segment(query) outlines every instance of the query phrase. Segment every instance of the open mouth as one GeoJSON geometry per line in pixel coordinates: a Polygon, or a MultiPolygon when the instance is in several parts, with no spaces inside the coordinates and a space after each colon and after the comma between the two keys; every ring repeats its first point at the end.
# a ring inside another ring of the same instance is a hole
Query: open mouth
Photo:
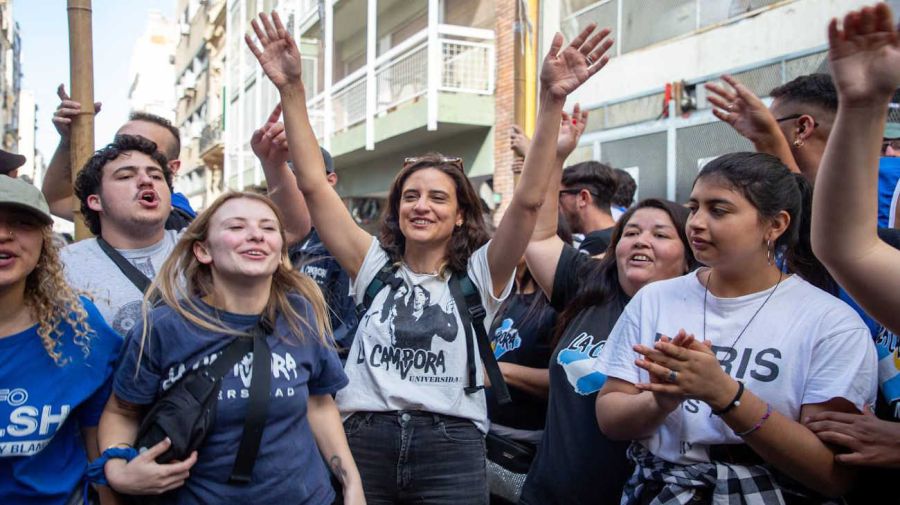
{"type": "Polygon", "coordinates": [[[413,219],[412,218],[411,223],[418,226],[426,226],[432,223],[431,221],[426,219],[419,218],[417,219],[413,219]]]}
{"type": "Polygon", "coordinates": [[[154,204],[158,202],[158,196],[156,192],[151,190],[146,190],[139,193],[138,198],[141,202],[150,204],[154,204]]]}
{"type": "Polygon", "coordinates": [[[269,255],[263,251],[256,249],[252,249],[254,250],[249,250],[241,252],[241,255],[256,259],[260,259],[264,258],[269,255]]]}
{"type": "Polygon", "coordinates": [[[636,254],[632,256],[631,256],[630,260],[631,262],[642,263],[652,263],[652,261],[649,256],[648,256],[644,254],[636,254]]]}
{"type": "Polygon", "coordinates": [[[11,258],[15,257],[14,255],[10,253],[0,252],[0,261],[7,260],[11,259],[11,258]]]}

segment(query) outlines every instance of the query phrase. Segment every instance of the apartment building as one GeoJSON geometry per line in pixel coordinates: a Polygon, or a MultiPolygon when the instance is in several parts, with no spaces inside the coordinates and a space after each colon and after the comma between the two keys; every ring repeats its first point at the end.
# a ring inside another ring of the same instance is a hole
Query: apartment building
{"type": "Polygon", "coordinates": [[[22,73],[21,64],[21,39],[18,25],[13,18],[13,2],[9,0],[0,0],[0,128],[2,128],[2,138],[0,138],[0,147],[7,151],[18,152],[19,106],[19,95],[21,88],[22,73]]]}
{"type": "Polygon", "coordinates": [[[222,175],[224,145],[222,132],[224,127],[225,0],[179,0],[176,8],[179,36],[174,58],[176,95],[175,122],[182,134],[181,166],[175,188],[187,196],[195,209],[203,209],[223,190],[222,175]]]}
{"type": "Polygon", "coordinates": [[[238,188],[264,184],[263,174],[248,145],[252,131],[260,126],[277,102],[277,94],[242,41],[245,33],[251,32],[250,21],[260,10],[277,10],[300,45],[310,113],[319,143],[332,153],[339,178],[338,189],[358,221],[366,226],[377,220],[382,200],[405,157],[436,151],[463,158],[468,175],[480,184],[494,175],[495,2],[476,0],[329,0],[320,3],[314,0],[247,1],[229,0],[227,19],[226,142],[224,175],[227,187],[238,188]]]}

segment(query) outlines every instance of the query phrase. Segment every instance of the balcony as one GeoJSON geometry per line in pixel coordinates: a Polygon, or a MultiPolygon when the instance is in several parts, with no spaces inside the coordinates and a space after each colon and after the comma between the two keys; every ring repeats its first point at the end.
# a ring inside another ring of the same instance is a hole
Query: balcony
{"type": "MultiPolygon", "coordinates": [[[[370,116],[375,121],[412,104],[427,102],[427,116],[436,120],[439,114],[437,98],[452,95],[478,95],[490,97],[494,94],[495,76],[494,36],[492,31],[451,25],[437,25],[437,35],[430,44],[428,29],[419,32],[377,58],[371,70],[367,65],[331,86],[330,102],[323,92],[307,102],[312,125],[321,143],[326,137],[339,136],[365,124],[370,116]],[[429,98],[429,93],[435,95],[434,105],[429,98]],[[437,63],[433,69],[429,63],[432,59],[437,63]],[[370,78],[374,93],[369,93],[370,78]],[[374,97],[371,104],[368,97],[374,97]]],[[[377,136],[366,134],[367,139],[377,136]]]]}
{"type": "Polygon", "coordinates": [[[224,127],[224,122],[222,117],[208,124],[202,129],[199,141],[199,151],[202,155],[218,144],[222,144],[222,138],[224,127]]]}

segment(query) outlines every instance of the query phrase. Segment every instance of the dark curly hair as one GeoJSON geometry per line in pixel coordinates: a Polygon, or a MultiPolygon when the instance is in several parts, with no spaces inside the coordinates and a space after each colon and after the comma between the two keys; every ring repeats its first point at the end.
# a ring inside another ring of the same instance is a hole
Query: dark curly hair
{"type": "Polygon", "coordinates": [[[112,143],[94,153],[84,166],[77,176],[74,187],[75,196],[79,199],[81,211],[85,221],[92,234],[99,236],[101,232],[99,213],[89,207],[87,202],[89,195],[100,194],[102,181],[103,169],[109,162],[114,160],[124,153],[130,151],[136,151],[150,156],[162,169],[167,185],[171,192],[173,183],[172,174],[168,166],[166,157],[159,151],[155,143],[143,137],[131,135],[117,135],[112,143]]]}
{"type": "Polygon", "coordinates": [[[400,229],[399,218],[399,208],[403,186],[408,178],[415,172],[425,169],[435,169],[445,174],[453,180],[456,190],[457,203],[463,216],[463,225],[455,227],[446,254],[446,267],[455,272],[465,272],[468,260],[474,251],[488,241],[489,237],[482,212],[480,199],[463,170],[461,163],[457,164],[438,153],[433,152],[417,158],[403,167],[395,178],[390,188],[387,204],[384,211],[379,239],[381,244],[393,262],[401,262],[405,251],[406,240],[400,229]]]}

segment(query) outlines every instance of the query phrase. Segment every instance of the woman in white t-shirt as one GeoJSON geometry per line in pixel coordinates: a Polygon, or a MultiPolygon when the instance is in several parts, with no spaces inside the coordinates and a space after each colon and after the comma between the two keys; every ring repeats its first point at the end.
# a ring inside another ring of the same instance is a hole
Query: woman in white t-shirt
{"type": "Polygon", "coordinates": [[[808,225],[802,223],[808,215],[809,186],[773,156],[755,153],[734,153],[717,158],[699,173],[691,193],[687,231],[695,258],[708,267],[680,278],[650,284],[636,294],[614,328],[595,368],[609,376],[597,399],[597,416],[602,430],[610,437],[635,440],[628,453],[637,466],[624,491],[623,504],[713,503],[725,499],[732,503],[824,503],[848,490],[852,473],[834,461],[834,452],[801,422],[809,416],[822,411],[860,412],[876,398],[876,355],[865,325],[849,306],[807,281],[830,285],[827,273],[809,252],[808,225]],[[786,269],[780,268],[776,259],[783,255],[786,269]]]}
{"type": "Polygon", "coordinates": [[[491,242],[488,238],[480,202],[458,159],[432,154],[406,160],[390,188],[380,236],[376,239],[356,224],[336,191],[327,183],[322,159],[308,116],[298,48],[277,17],[262,15],[252,23],[261,48],[248,37],[247,44],[280,94],[285,116],[286,134],[298,180],[316,228],[324,244],[351,277],[354,299],[368,309],[361,317],[345,368],[351,384],[337,396],[354,457],[359,466],[368,504],[407,503],[486,504],[487,492],[483,433],[487,431],[484,392],[480,389],[482,364],[472,352],[473,338],[464,310],[451,292],[452,280],[469,276],[486,312],[486,325],[510,290],[513,272],[527,245],[551,175],[561,114],[566,97],[606,63],[605,51],[612,45],[606,29],[592,35],[596,25],[591,25],[563,50],[561,34],[555,37],[541,70],[541,102],[534,139],[520,182],[491,242]],[[374,293],[367,291],[374,279],[388,280],[374,293]]]}

